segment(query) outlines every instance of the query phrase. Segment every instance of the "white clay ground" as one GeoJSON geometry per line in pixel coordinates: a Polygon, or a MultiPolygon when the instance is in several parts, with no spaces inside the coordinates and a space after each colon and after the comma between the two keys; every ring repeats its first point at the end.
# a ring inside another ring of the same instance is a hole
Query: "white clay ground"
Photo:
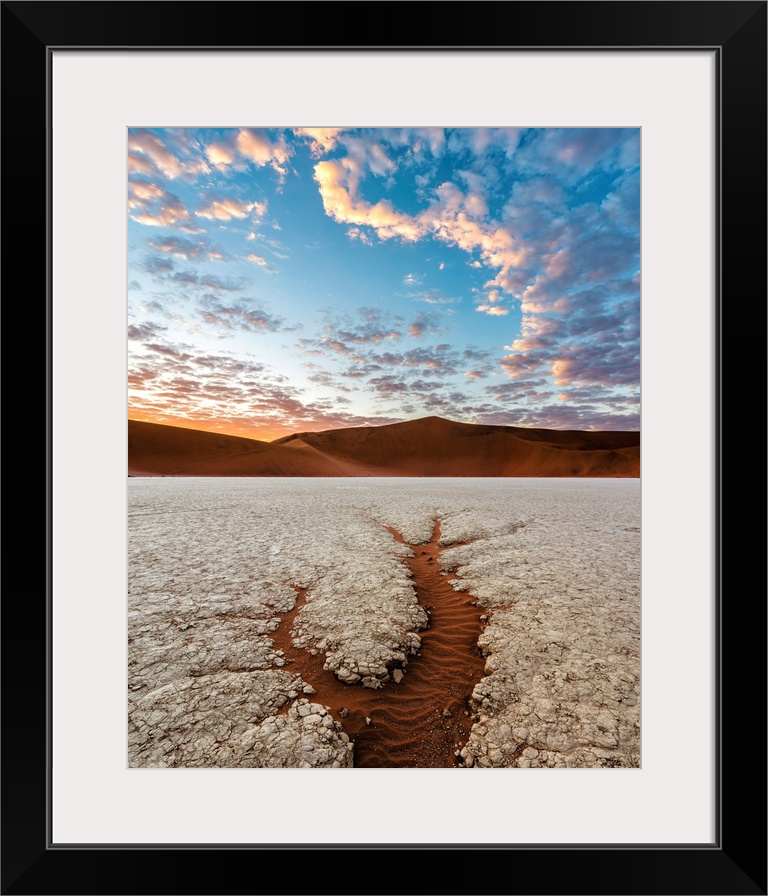
{"type": "Polygon", "coordinates": [[[295,620],[296,645],[320,651],[339,677],[358,686],[385,686],[395,668],[407,672],[428,617],[416,601],[403,557],[408,553],[383,527],[392,526],[410,543],[429,540],[437,517],[442,527],[441,543],[472,542],[443,552],[440,563],[456,589],[469,592],[486,610],[488,621],[479,641],[486,658],[485,675],[473,691],[476,720],[461,756],[466,767],[637,767],[640,763],[640,481],[621,479],[219,479],[154,478],[128,480],[128,666],[129,764],[134,767],[351,767],[354,749],[338,721],[312,700],[312,686],[286,671],[269,635],[296,600],[296,587],[308,589],[306,605],[295,620]]]}

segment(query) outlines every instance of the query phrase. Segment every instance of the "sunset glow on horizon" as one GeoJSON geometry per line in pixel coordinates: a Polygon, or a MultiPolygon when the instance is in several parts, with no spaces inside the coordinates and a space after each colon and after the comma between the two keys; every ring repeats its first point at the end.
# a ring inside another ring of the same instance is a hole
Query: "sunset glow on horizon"
{"type": "Polygon", "coordinates": [[[577,430],[639,430],[640,421],[640,129],[300,128],[277,130],[243,127],[226,129],[128,129],[128,416],[133,419],[269,440],[298,432],[386,424],[435,415],[461,422],[577,430]]]}

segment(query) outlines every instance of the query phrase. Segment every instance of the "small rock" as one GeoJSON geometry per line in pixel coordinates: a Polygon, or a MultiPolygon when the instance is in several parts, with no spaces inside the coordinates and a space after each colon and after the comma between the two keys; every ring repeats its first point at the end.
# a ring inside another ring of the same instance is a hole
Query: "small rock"
{"type": "Polygon", "coordinates": [[[316,693],[316,691],[311,685],[307,684],[302,689],[304,694],[312,695],[316,693]]]}
{"type": "Polygon", "coordinates": [[[366,717],[365,722],[366,720],[366,725],[368,725],[368,727],[371,723],[371,719],[368,717],[366,717]]]}
{"type": "Polygon", "coordinates": [[[446,709],[444,709],[442,713],[442,717],[449,718],[453,716],[453,714],[450,710],[446,709]]]}
{"type": "Polygon", "coordinates": [[[348,708],[346,707],[342,707],[339,711],[339,716],[342,718],[346,718],[348,715],[348,708]]]}
{"type": "Polygon", "coordinates": [[[401,669],[395,669],[392,674],[393,679],[396,684],[398,684],[403,680],[404,674],[401,669]]]}

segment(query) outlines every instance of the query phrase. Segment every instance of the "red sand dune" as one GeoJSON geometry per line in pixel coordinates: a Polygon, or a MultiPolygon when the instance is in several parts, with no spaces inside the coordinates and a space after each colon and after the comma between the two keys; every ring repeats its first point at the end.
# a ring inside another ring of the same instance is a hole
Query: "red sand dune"
{"type": "Polygon", "coordinates": [[[566,431],[458,423],[434,416],[397,424],[302,433],[267,442],[164,425],[128,420],[128,443],[129,475],[139,476],[283,476],[324,477],[329,476],[550,477],[640,477],[640,433],[623,431],[566,431]]]}

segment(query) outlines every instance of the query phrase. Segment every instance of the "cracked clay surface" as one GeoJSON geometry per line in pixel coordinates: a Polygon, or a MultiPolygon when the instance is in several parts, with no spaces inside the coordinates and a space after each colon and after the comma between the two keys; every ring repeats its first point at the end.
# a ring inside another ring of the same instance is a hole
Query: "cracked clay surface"
{"type": "Polygon", "coordinates": [[[464,728],[451,759],[459,767],[638,767],[640,762],[640,484],[638,480],[444,479],[159,479],[129,479],[128,711],[130,767],[355,767],[355,737],[385,763],[386,751],[375,747],[386,719],[372,713],[350,737],[352,713],[345,714],[296,656],[312,656],[363,705],[377,695],[394,693],[418,668],[423,640],[440,632],[419,600],[409,564],[416,546],[429,542],[439,522],[438,573],[460,598],[466,596],[482,620],[477,645],[466,645],[482,655],[478,675],[461,713],[464,728]],[[291,652],[278,646],[289,636],[291,652]]]}

